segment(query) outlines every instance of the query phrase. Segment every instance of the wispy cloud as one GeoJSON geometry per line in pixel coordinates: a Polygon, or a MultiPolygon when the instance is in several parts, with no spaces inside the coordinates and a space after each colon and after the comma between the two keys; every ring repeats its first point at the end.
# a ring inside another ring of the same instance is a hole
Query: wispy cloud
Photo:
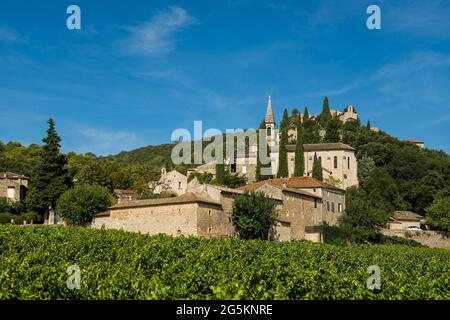
{"type": "Polygon", "coordinates": [[[21,44],[26,42],[26,38],[16,31],[6,26],[2,25],[0,25],[0,42],[2,42],[8,44],[21,44]]]}
{"type": "Polygon", "coordinates": [[[122,151],[133,149],[143,145],[143,141],[135,134],[131,132],[107,130],[87,127],[83,127],[76,130],[76,131],[80,136],[79,144],[75,147],[76,151],[84,153],[88,152],[92,152],[98,155],[108,155],[118,153],[122,151]]]}
{"type": "Polygon", "coordinates": [[[146,23],[136,26],[130,26],[126,28],[129,32],[129,36],[119,42],[120,46],[129,53],[137,55],[145,55],[162,54],[170,52],[174,49],[177,41],[176,34],[196,21],[185,9],[177,6],[170,6],[167,10],[161,11],[156,14],[146,23]]]}

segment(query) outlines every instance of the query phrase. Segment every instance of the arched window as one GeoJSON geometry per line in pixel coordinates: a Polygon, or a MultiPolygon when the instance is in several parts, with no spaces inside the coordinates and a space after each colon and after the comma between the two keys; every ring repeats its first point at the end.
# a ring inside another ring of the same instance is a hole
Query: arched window
{"type": "Polygon", "coordinates": [[[348,167],[349,170],[350,168],[350,157],[347,157],[348,167]]]}
{"type": "Polygon", "coordinates": [[[337,156],[334,156],[334,168],[337,169],[338,167],[338,161],[337,156]]]}
{"type": "Polygon", "coordinates": [[[267,136],[270,137],[271,135],[271,127],[268,127],[267,130],[267,136]]]}
{"type": "Polygon", "coordinates": [[[318,158],[320,164],[322,165],[322,158],[320,155],[318,158]]]}

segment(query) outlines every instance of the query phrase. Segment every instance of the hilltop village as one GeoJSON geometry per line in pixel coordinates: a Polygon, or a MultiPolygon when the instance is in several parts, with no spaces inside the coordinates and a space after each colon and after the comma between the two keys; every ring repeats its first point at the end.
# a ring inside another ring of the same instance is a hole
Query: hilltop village
{"type": "MultiPolygon", "coordinates": [[[[118,202],[94,216],[90,225],[94,228],[111,228],[153,234],[160,234],[225,238],[238,236],[232,220],[232,213],[235,197],[251,191],[260,191],[276,203],[276,220],[269,237],[274,240],[287,241],[307,240],[317,242],[323,241],[320,226],[324,225],[335,226],[346,209],[346,193],[349,188],[356,188],[360,184],[356,149],[350,145],[352,128],[361,126],[355,107],[348,105],[341,111],[329,108],[328,99],[325,97],[322,113],[310,116],[306,107],[302,114],[294,108],[290,117],[286,109],[278,127],[275,118],[271,99],[269,95],[264,116],[259,128],[265,131],[265,142],[269,151],[270,162],[267,166],[270,174],[262,176],[257,144],[249,145],[247,154],[220,165],[214,161],[200,165],[188,167],[184,173],[175,169],[167,170],[167,166],[162,167],[158,179],[149,181],[146,188],[151,191],[152,197],[143,197],[130,189],[113,189],[118,202]],[[224,175],[230,180],[226,183],[224,175]]],[[[0,175],[0,196],[18,203],[24,200],[31,181],[26,175],[3,171],[0,175]]],[[[422,216],[409,211],[395,211],[388,225],[391,229],[403,229],[413,226],[419,227],[424,220],[422,216]]],[[[44,224],[64,223],[52,207],[45,211],[44,224]]],[[[412,140],[407,142],[423,149],[423,142],[412,140]]],[[[365,129],[378,134],[379,129],[370,127],[369,122],[365,129]]],[[[83,175],[91,176],[91,169],[83,175]]]]}

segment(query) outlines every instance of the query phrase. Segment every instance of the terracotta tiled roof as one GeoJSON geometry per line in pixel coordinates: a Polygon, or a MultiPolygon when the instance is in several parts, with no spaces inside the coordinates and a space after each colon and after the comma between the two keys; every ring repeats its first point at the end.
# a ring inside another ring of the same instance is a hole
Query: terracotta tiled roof
{"type": "Polygon", "coordinates": [[[416,213],[409,211],[395,211],[392,217],[394,220],[398,220],[403,221],[403,220],[410,221],[419,221],[423,219],[424,219],[424,217],[416,213]]]}
{"type": "Polygon", "coordinates": [[[0,172],[0,179],[6,179],[4,178],[11,179],[29,179],[28,177],[20,174],[18,174],[11,172],[0,172]]]}
{"type": "Polygon", "coordinates": [[[304,177],[281,178],[277,178],[265,180],[261,181],[238,188],[238,189],[243,190],[256,190],[265,184],[269,184],[273,185],[284,186],[288,188],[298,189],[299,188],[322,188],[335,190],[345,192],[344,190],[332,185],[308,176],[302,176],[304,177]]]}
{"type": "Polygon", "coordinates": [[[219,202],[215,201],[206,194],[204,193],[196,193],[188,192],[184,194],[176,197],[166,198],[151,199],[135,200],[123,202],[117,204],[109,208],[110,209],[142,207],[161,205],[179,204],[190,203],[204,203],[216,205],[221,205],[219,202]]]}
{"type": "MultiPolygon", "coordinates": [[[[352,147],[348,145],[341,143],[319,143],[317,144],[305,144],[303,145],[305,153],[306,152],[322,151],[333,150],[347,150],[354,151],[356,150],[352,147]]],[[[289,152],[295,152],[295,145],[286,145],[286,150],[289,152]]]]}

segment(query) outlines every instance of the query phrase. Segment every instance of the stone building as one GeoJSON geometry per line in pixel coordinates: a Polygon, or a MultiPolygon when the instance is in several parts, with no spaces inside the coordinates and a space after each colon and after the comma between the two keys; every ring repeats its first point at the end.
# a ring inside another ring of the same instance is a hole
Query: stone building
{"type": "Polygon", "coordinates": [[[131,190],[118,189],[114,189],[114,194],[117,199],[118,203],[125,201],[128,201],[135,200],[136,196],[135,192],[131,190]]]}
{"type": "MultiPolygon", "coordinates": [[[[346,189],[349,187],[358,185],[357,168],[357,160],[355,154],[356,150],[350,146],[342,143],[323,143],[319,144],[304,144],[304,161],[305,175],[311,176],[313,167],[314,155],[317,155],[319,161],[322,167],[324,180],[334,181],[340,188],[346,189]]],[[[289,176],[292,177],[294,172],[295,162],[295,145],[288,145],[286,146],[288,157],[288,168],[289,176]]]]}
{"type": "Polygon", "coordinates": [[[29,187],[29,178],[25,176],[18,174],[10,172],[0,172],[0,198],[5,198],[12,202],[18,202],[24,200],[27,191],[29,187]]]}
{"type": "Polygon", "coordinates": [[[188,184],[187,177],[178,171],[174,170],[167,172],[165,168],[161,168],[161,176],[158,182],[155,184],[150,183],[149,187],[153,189],[153,193],[158,194],[165,192],[171,192],[180,195],[184,194],[187,190],[188,184]]]}
{"type": "Polygon", "coordinates": [[[339,188],[335,186],[316,179],[311,177],[293,177],[291,178],[278,178],[261,181],[239,188],[242,190],[259,190],[261,186],[270,185],[280,187],[284,187],[290,190],[295,190],[301,192],[305,192],[309,195],[316,196],[320,203],[316,205],[320,208],[320,213],[310,226],[316,226],[324,222],[325,222],[331,225],[335,225],[345,209],[345,190],[339,188]]]}
{"type": "Polygon", "coordinates": [[[425,223],[424,217],[416,213],[409,211],[395,211],[393,215],[390,218],[388,224],[388,228],[392,230],[405,230],[409,227],[415,227],[420,228],[421,224],[425,223]]]}
{"type": "Polygon", "coordinates": [[[186,235],[205,237],[233,237],[237,235],[232,222],[231,216],[235,196],[243,193],[247,190],[255,190],[262,191],[273,199],[276,203],[277,216],[276,223],[270,234],[271,239],[282,241],[300,240],[321,241],[318,229],[323,220],[322,196],[318,193],[288,187],[267,181],[265,182],[247,186],[241,189],[235,189],[212,185],[198,185],[192,188],[187,192],[175,198],[168,198],[130,201],[119,203],[111,207],[106,211],[95,216],[92,223],[92,227],[97,228],[101,227],[153,234],[166,234],[175,236],[186,235]]]}

